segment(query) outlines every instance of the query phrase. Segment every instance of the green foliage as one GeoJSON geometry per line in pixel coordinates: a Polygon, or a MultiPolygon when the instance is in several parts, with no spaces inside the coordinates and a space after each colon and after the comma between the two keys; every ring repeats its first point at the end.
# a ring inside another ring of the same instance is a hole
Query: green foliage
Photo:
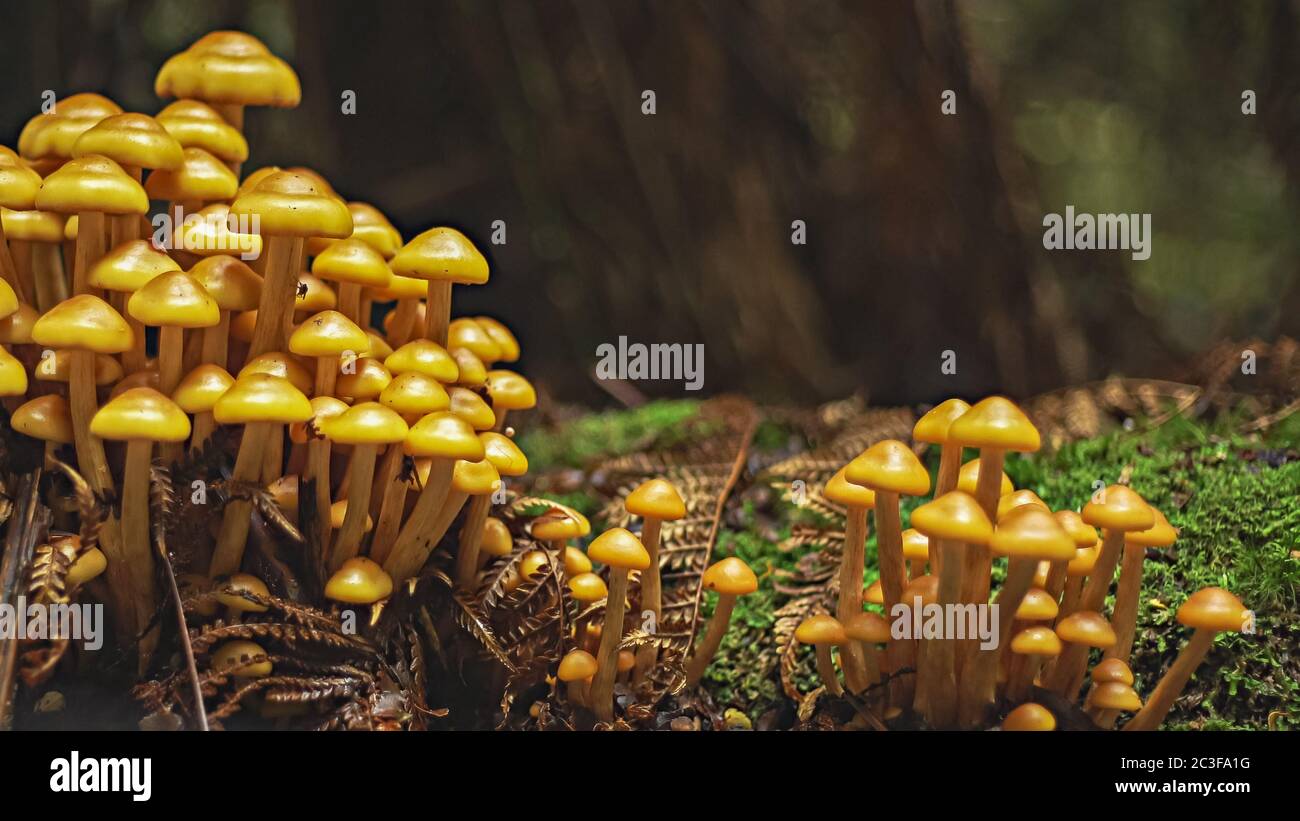
{"type": "Polygon", "coordinates": [[[561,467],[583,467],[594,459],[627,454],[653,445],[671,445],[676,435],[684,435],[684,422],[697,414],[699,403],[693,400],[660,400],[630,410],[610,411],[584,416],[556,428],[532,428],[520,437],[519,445],[529,459],[531,472],[535,474],[561,467]]]}

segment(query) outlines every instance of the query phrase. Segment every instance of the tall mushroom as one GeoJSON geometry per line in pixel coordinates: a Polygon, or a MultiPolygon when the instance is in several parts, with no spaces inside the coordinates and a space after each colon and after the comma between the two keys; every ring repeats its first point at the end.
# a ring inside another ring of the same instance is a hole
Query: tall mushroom
{"type": "MultiPolygon", "coordinates": [[[[649,566],[640,578],[640,603],[642,619],[649,613],[657,626],[662,612],[662,599],[659,548],[662,522],[675,521],[687,516],[687,509],[677,489],[667,480],[656,478],[642,483],[629,494],[623,502],[629,516],[639,516],[643,521],[640,538],[650,558],[649,566]]],[[[656,662],[658,653],[654,644],[638,649],[633,681],[639,682],[656,662]]],[[[709,577],[710,569],[705,572],[705,588],[709,577]]]]}
{"type": "Polygon", "coordinates": [[[246,140],[239,129],[226,122],[217,111],[207,104],[197,100],[183,99],[169,104],[155,115],[155,119],[182,147],[202,149],[228,165],[231,171],[248,158],[249,148],[246,140]]]}
{"type": "Polygon", "coordinates": [[[198,281],[180,270],[157,275],[128,299],[127,310],[133,318],[145,325],[159,328],[158,366],[160,390],[165,395],[171,394],[179,383],[184,372],[184,331],[188,329],[213,327],[219,323],[220,311],[217,304],[198,281]]]}
{"type": "Polygon", "coordinates": [[[336,570],[358,553],[368,514],[375,462],[379,448],[404,442],[409,430],[405,421],[394,411],[376,402],[363,402],[324,422],[322,431],[330,441],[353,446],[349,470],[347,514],[334,544],[330,568],[336,570]]]}
{"type": "Polygon", "coordinates": [[[629,570],[645,571],[649,566],[650,558],[640,540],[624,528],[611,528],[592,541],[587,552],[593,561],[606,565],[609,570],[609,588],[599,649],[596,655],[599,667],[590,690],[591,707],[601,721],[610,721],[613,717],[613,688],[617,667],[617,655],[622,638],[629,570]]]}
{"type": "MultiPolygon", "coordinates": [[[[387,557],[399,529],[407,495],[408,482],[402,471],[405,456],[403,447],[390,447],[385,453],[377,472],[375,490],[378,500],[379,516],[372,539],[370,555],[381,564],[387,557]]],[[[445,390],[437,380],[416,371],[399,372],[380,393],[379,401],[412,423],[430,413],[447,410],[450,400],[445,390]]]]}
{"type": "Polygon", "coordinates": [[[531,409],[536,405],[536,395],[534,387],[526,378],[512,371],[499,369],[486,372],[485,382],[487,391],[496,420],[495,431],[506,431],[505,420],[508,412],[531,409]]]}
{"type": "Polygon", "coordinates": [[[222,254],[204,257],[189,270],[190,275],[205,289],[217,304],[221,315],[218,324],[203,331],[199,361],[203,364],[211,364],[226,368],[231,368],[229,352],[231,314],[257,310],[264,281],[248,265],[233,256],[222,254]]]}
{"type": "Polygon", "coordinates": [[[755,592],[758,587],[757,577],[745,562],[735,557],[728,557],[707,568],[701,579],[702,589],[717,592],[718,598],[704,637],[687,665],[686,676],[686,687],[693,687],[698,684],[721,643],[729,626],[737,597],[755,592]]]}
{"type": "MultiPolygon", "coordinates": [[[[875,513],[878,547],[878,560],[885,611],[888,615],[901,599],[903,589],[907,582],[902,547],[900,508],[900,495],[923,496],[930,492],[930,475],[910,448],[898,440],[884,440],[873,445],[849,463],[845,469],[845,477],[850,483],[869,488],[876,493],[875,513]]],[[[911,665],[915,648],[911,642],[892,642],[887,650],[891,670],[901,670],[911,665]]],[[[910,704],[914,684],[911,679],[895,678],[891,683],[891,701],[897,705],[910,704]]]]}
{"type": "Polygon", "coordinates": [[[962,446],[958,443],[950,441],[948,436],[950,424],[971,408],[969,404],[957,398],[951,398],[934,407],[917,421],[913,429],[913,437],[915,441],[941,445],[940,464],[935,483],[935,497],[941,496],[957,487],[958,475],[961,466],[962,446]]]}
{"type": "Polygon", "coordinates": [[[1060,639],[1068,644],[1044,682],[1046,689],[1052,690],[1071,701],[1077,693],[1077,688],[1071,689],[1074,679],[1074,670],[1081,666],[1086,668],[1090,648],[1107,648],[1115,643],[1115,634],[1110,624],[1099,612],[1080,610],[1062,619],[1056,626],[1055,631],[1060,639]]]}
{"type": "MultiPolygon", "coordinates": [[[[308,421],[314,412],[306,396],[286,379],[266,373],[251,373],[239,377],[213,408],[215,421],[223,425],[244,425],[244,433],[238,449],[231,479],[238,482],[259,483],[263,468],[263,451],[270,431],[279,425],[308,421]]],[[[209,573],[210,578],[235,572],[240,568],[250,522],[250,501],[236,498],[227,502],[209,573]]]]}
{"type": "MultiPolygon", "coordinates": [[[[1001,481],[1005,455],[1008,451],[1035,452],[1042,446],[1039,432],[1021,410],[1006,398],[994,396],[982,400],[953,422],[948,433],[950,439],[960,446],[980,449],[978,480],[974,495],[991,520],[996,520],[998,500],[1002,494],[1001,481]]],[[[991,557],[986,549],[967,550],[963,581],[965,587],[963,600],[969,603],[982,604],[989,600],[991,557]]]]}
{"type": "MultiPolygon", "coordinates": [[[[430,550],[441,541],[469,499],[482,500],[484,505],[490,504],[490,496],[502,487],[497,464],[501,464],[512,470],[526,469],[526,462],[521,463],[514,455],[507,455],[496,449],[489,455],[485,442],[484,458],[476,461],[459,460],[454,467],[451,488],[423,540],[422,554],[427,557],[426,549],[430,550]]],[[[463,577],[465,587],[469,587],[474,576],[473,572],[466,571],[463,577]]],[[[474,566],[467,563],[463,565],[458,556],[456,572],[460,575],[463,567],[474,566]]],[[[523,454],[515,449],[519,458],[523,454]]],[[[470,552],[464,550],[467,558],[470,552]]],[[[478,557],[474,555],[475,565],[478,557]]],[[[419,569],[414,567],[412,573],[419,569]]]]}
{"type": "MultiPolygon", "coordinates": [[[[849,482],[845,477],[846,468],[841,468],[825,484],[822,495],[831,502],[845,506],[847,514],[839,574],[839,587],[836,615],[841,623],[847,625],[862,609],[863,576],[865,567],[865,547],[868,535],[867,511],[875,507],[877,495],[868,488],[849,482]]],[[[857,644],[848,644],[842,652],[841,661],[844,670],[845,682],[851,692],[861,692],[870,682],[864,653],[857,644]]]]}
{"type": "MultiPolygon", "coordinates": [[[[1075,542],[1076,549],[1090,548],[1097,544],[1099,538],[1096,530],[1084,522],[1078,513],[1068,510],[1060,510],[1053,514],[1066,532],[1075,542]]],[[[1042,586],[1059,604],[1061,600],[1069,575],[1069,562],[1051,562],[1047,576],[1042,586]]]]}
{"type": "Polygon", "coordinates": [[[425,231],[408,242],[392,259],[391,266],[395,274],[427,280],[428,284],[424,337],[440,345],[446,345],[451,307],[452,284],[482,285],[487,283],[489,276],[487,261],[469,239],[453,228],[439,227],[425,231]]]}
{"type": "Polygon", "coordinates": [[[1178,610],[1176,616],[1178,622],[1193,629],[1194,633],[1148,698],[1145,706],[1125,725],[1124,730],[1154,730],[1162,723],[1195,670],[1201,663],[1213,645],[1216,634],[1220,632],[1241,632],[1245,630],[1251,615],[1237,597],[1223,588],[1209,587],[1195,592],[1178,610]]]}
{"type": "Polygon", "coordinates": [[[117,311],[123,313],[134,335],[134,346],[122,356],[124,369],[131,374],[146,368],[146,335],[144,323],[132,316],[126,306],[128,296],[142,288],[153,279],[165,273],[181,271],[180,266],[166,253],[154,248],[147,240],[131,240],[114,246],[91,266],[86,276],[87,286],[108,291],[117,311]]]}
{"type": "Polygon", "coordinates": [[[795,638],[800,643],[814,646],[817,671],[827,691],[835,696],[842,696],[844,692],[835,669],[830,649],[835,646],[844,647],[849,641],[843,626],[833,617],[826,614],[815,614],[803,620],[796,629],[795,638]]]}
{"type": "Polygon", "coordinates": [[[1152,508],[1155,519],[1153,526],[1145,530],[1126,533],[1120,579],[1117,587],[1112,618],[1117,634],[1116,644],[1107,650],[1105,656],[1127,662],[1130,654],[1135,635],[1142,578],[1142,570],[1147,547],[1161,548],[1170,546],[1176,541],[1178,533],[1159,510],[1152,508]]]}
{"type": "MultiPolygon", "coordinates": [[[[183,162],[183,150],[177,141],[150,116],[137,113],[123,113],[104,118],[82,134],[73,146],[73,157],[103,156],[119,164],[125,173],[140,183],[143,169],[179,169],[183,162]]],[[[142,232],[142,223],[135,214],[123,214],[113,218],[109,226],[110,245],[138,238],[142,232]]]]}
{"type": "MultiPolygon", "coordinates": [[[[479,553],[491,506],[492,494],[472,495],[460,535],[456,564],[456,581],[462,588],[471,589],[481,563],[479,553]]],[[[511,439],[498,433],[490,432],[479,435],[484,445],[485,457],[501,477],[517,477],[526,474],[528,467],[527,457],[511,439]]]]}

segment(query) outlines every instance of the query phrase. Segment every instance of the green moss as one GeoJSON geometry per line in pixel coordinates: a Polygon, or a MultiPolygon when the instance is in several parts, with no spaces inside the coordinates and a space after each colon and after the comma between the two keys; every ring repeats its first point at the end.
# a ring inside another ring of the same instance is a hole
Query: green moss
{"type": "Polygon", "coordinates": [[[687,435],[685,422],[695,415],[700,404],[693,400],[660,400],[629,410],[611,411],[584,416],[554,428],[531,428],[520,436],[519,444],[530,460],[530,472],[535,475],[548,470],[565,467],[584,467],[593,460],[630,453],[653,446],[669,446],[680,436],[687,435]]]}

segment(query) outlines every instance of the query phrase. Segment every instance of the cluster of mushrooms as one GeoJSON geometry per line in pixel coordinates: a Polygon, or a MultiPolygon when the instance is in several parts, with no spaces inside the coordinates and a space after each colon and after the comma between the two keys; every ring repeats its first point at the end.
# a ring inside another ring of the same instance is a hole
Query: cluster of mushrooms
{"type": "MultiPolygon", "coordinates": [[[[315,530],[320,553],[304,560],[319,569],[326,597],[351,606],[381,602],[402,582],[416,576],[453,524],[460,522],[456,583],[468,588],[491,553],[510,541],[503,523],[487,515],[505,477],[520,476],[528,469],[506,417],[536,404],[535,390],[522,375],[496,366],[519,359],[520,345],[505,325],[489,317],[451,317],[452,286],[486,284],[489,264],[467,237],[452,228],[436,227],[407,241],[373,205],[345,200],[311,169],[265,167],[240,176],[249,148],[242,131],[246,106],[296,107],[301,93],[295,72],[249,34],[211,32],[166,62],[155,81],[158,96],[176,99],[153,116],[127,112],[98,93],[69,95],[27,123],[14,150],[0,146],[0,396],[13,431],[44,442],[46,458],[74,464],[98,497],[115,503],[93,549],[65,536],[60,546],[76,553],[72,581],[85,584],[98,575],[120,640],[138,650],[142,668],[157,641],[155,563],[150,536],[150,470],[156,459],[169,465],[203,449],[222,427],[238,442],[231,481],[269,490],[288,518],[297,518],[299,481],[315,495],[315,530]],[[372,304],[395,303],[378,329],[370,327],[372,304]]],[[[185,586],[225,592],[234,611],[258,607],[239,591],[266,595],[262,581],[241,572],[251,519],[248,495],[231,494],[210,544],[198,546],[207,573],[182,581],[185,586]]],[[[267,675],[266,656],[245,642],[213,653],[244,676],[267,675]]]]}
{"type": "Polygon", "coordinates": [[[1040,701],[1075,701],[1089,680],[1082,706],[1097,727],[1112,729],[1122,713],[1133,713],[1123,730],[1151,730],[1159,726],[1219,633],[1248,630],[1249,612],[1227,589],[1205,588],[1192,595],[1177,611],[1177,621],[1194,632],[1143,705],[1128,663],[1133,644],[1146,549],[1173,545],[1178,534],[1164,516],[1123,483],[1097,491],[1080,511],[1053,511],[1031,490],[1015,490],[1003,470],[1006,453],[1038,451],[1040,435],[1026,415],[1007,398],[989,397],[972,406],[953,398],[933,408],[914,425],[913,440],[941,449],[933,499],[913,509],[908,531],[901,527],[900,496],[930,496],[932,477],[908,444],[890,439],[873,444],[825,483],[823,496],[848,511],[835,614],[810,615],[796,630],[796,640],[815,647],[818,674],[828,693],[862,695],[882,719],[910,713],[936,729],[977,729],[997,722],[1006,730],[1053,730],[1057,717],[1040,701]],[[938,605],[948,627],[993,601],[999,612],[997,641],[982,642],[967,629],[959,636],[929,630],[919,636],[892,628],[896,617],[912,622],[911,608],[938,605]],[[868,510],[874,511],[880,578],[863,589],[868,510]],[[1005,578],[992,598],[994,560],[1006,558],[1005,578]],[[1118,566],[1120,570],[1110,617],[1103,610],[1118,566]],[[961,464],[966,448],[978,450],[978,458],[961,464]],[[864,602],[882,606],[885,616],[864,609],[864,602]],[[1101,660],[1088,670],[1093,649],[1100,651],[1101,660]],[[838,671],[831,648],[838,648],[838,671]]]}

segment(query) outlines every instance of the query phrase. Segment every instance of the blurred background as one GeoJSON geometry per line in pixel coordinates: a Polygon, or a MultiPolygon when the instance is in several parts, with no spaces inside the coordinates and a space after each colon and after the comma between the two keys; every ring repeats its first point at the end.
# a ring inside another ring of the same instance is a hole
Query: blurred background
{"type": "MultiPolygon", "coordinates": [[[[45,92],[103,92],[129,111],[157,112],[152,80],[164,59],[214,28],[238,28],[256,35],[300,73],[304,101],[296,110],[249,110],[250,169],[267,164],[313,166],[344,196],[377,204],[407,237],[438,223],[459,226],[486,252],[494,269],[489,286],[455,289],[455,314],[488,313],[507,321],[524,343],[523,369],[553,398],[597,404],[612,401],[591,377],[599,344],[618,340],[705,344],[704,394],[741,390],[763,400],[813,402],[861,391],[877,402],[918,402],[996,390],[1021,395],[1114,374],[1167,376],[1222,339],[1300,335],[1300,3],[1274,2],[871,2],[860,0],[450,0],[371,3],[181,0],[19,0],[0,8],[0,142],[12,146],[45,92]],[[1152,213],[1151,259],[1136,262],[1127,251],[1044,251],[1042,219],[1069,206],[1088,213],[1152,213]],[[939,371],[944,349],[957,353],[957,374],[939,371]],[[494,220],[506,223],[506,244],[489,244],[494,220]],[[941,114],[941,94],[955,91],[956,115],[941,114]],[[790,242],[795,219],[806,224],[806,245],[790,242]],[[1257,95],[1257,115],[1241,112],[1246,89],[1257,95]],[[356,114],[340,111],[346,90],[356,93],[356,114]],[[644,90],[655,92],[656,113],[642,114],[644,90]]],[[[681,382],[638,384],[648,395],[683,395],[681,382]]]]}

